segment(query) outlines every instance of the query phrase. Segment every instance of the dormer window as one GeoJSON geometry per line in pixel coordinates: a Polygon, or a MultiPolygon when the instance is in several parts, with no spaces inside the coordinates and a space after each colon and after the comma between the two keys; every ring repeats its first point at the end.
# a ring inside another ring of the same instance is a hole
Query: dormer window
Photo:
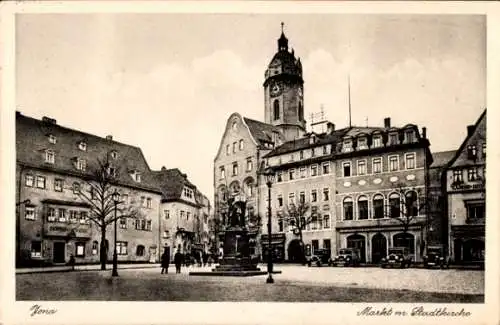
{"type": "Polygon", "coordinates": [[[389,136],[389,144],[391,145],[395,145],[399,144],[398,133],[391,133],[389,136]]]}
{"type": "Polygon", "coordinates": [[[86,160],[81,158],[78,158],[77,161],[76,165],[77,169],[81,171],[85,171],[86,169],[86,160]]]}
{"type": "Polygon", "coordinates": [[[141,182],[141,174],[140,172],[136,172],[135,175],[134,179],[135,179],[136,182],[141,182]]]}
{"type": "Polygon", "coordinates": [[[477,155],[477,149],[475,145],[470,145],[467,147],[468,157],[470,159],[476,159],[477,155]]]}
{"type": "Polygon", "coordinates": [[[316,136],[313,134],[312,134],[309,140],[309,142],[311,145],[315,143],[316,143],[316,136]]]}
{"type": "Polygon", "coordinates": [[[55,154],[53,150],[46,150],[45,153],[45,162],[47,163],[54,164],[55,162],[55,154]]]}
{"type": "Polygon", "coordinates": [[[87,146],[86,142],[82,141],[80,143],[79,141],[78,147],[81,151],[85,151],[87,150],[87,146]]]}
{"type": "Polygon", "coordinates": [[[345,152],[349,152],[353,151],[353,146],[352,139],[344,139],[343,145],[342,147],[342,151],[345,152]]]}
{"type": "Polygon", "coordinates": [[[357,149],[360,150],[368,149],[367,140],[367,138],[363,136],[363,137],[358,138],[358,144],[357,149]]]}
{"type": "Polygon", "coordinates": [[[111,166],[109,167],[108,168],[108,175],[111,177],[116,177],[116,168],[111,166]]]}
{"type": "Polygon", "coordinates": [[[58,143],[57,142],[57,138],[54,135],[50,134],[49,133],[48,138],[49,143],[54,144],[58,143]]]}
{"type": "Polygon", "coordinates": [[[378,148],[382,147],[382,136],[380,135],[374,135],[372,141],[372,147],[374,148],[378,148]]]}
{"type": "Polygon", "coordinates": [[[405,133],[405,142],[407,143],[411,143],[415,142],[416,138],[415,139],[415,134],[414,130],[406,130],[405,133]]]}
{"type": "Polygon", "coordinates": [[[116,159],[117,157],[117,151],[112,151],[111,154],[110,153],[112,159],[116,159]]]}
{"type": "Polygon", "coordinates": [[[194,197],[194,191],[192,189],[188,188],[184,188],[183,192],[184,196],[185,197],[189,199],[193,199],[194,197]]]}

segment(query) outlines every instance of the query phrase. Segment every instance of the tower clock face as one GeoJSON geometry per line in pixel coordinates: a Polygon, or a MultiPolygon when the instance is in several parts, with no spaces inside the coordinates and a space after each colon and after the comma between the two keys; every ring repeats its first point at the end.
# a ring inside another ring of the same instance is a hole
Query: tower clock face
{"type": "Polygon", "coordinates": [[[276,82],[270,85],[270,93],[272,97],[280,95],[281,91],[282,91],[281,87],[278,82],[277,84],[276,82]]]}

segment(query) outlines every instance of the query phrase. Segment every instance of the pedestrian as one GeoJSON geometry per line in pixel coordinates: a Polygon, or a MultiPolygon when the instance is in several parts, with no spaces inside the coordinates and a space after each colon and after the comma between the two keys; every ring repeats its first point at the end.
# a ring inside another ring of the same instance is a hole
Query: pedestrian
{"type": "Polygon", "coordinates": [[[75,269],[75,259],[73,255],[71,253],[70,258],[68,263],[70,267],[71,266],[72,271],[76,270],[75,269]]]}
{"type": "Polygon", "coordinates": [[[168,274],[168,270],[170,257],[165,248],[164,252],[161,257],[161,264],[162,270],[161,268],[161,273],[162,275],[165,271],[165,274],[168,274]]]}
{"type": "Polygon", "coordinates": [[[182,261],[183,259],[182,254],[178,251],[177,251],[174,256],[174,261],[176,268],[176,272],[177,274],[181,273],[181,265],[183,261],[182,261]]]}

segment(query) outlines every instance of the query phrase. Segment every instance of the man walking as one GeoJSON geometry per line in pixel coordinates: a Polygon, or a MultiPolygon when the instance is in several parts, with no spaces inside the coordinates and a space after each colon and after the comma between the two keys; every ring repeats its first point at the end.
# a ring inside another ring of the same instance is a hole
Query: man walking
{"type": "Polygon", "coordinates": [[[161,257],[161,265],[162,269],[161,270],[161,274],[168,274],[168,270],[170,257],[165,248],[164,252],[161,257]]]}
{"type": "Polygon", "coordinates": [[[177,251],[174,256],[174,261],[176,269],[176,273],[178,274],[182,272],[181,271],[182,258],[183,260],[182,255],[179,251],[177,251]]]}

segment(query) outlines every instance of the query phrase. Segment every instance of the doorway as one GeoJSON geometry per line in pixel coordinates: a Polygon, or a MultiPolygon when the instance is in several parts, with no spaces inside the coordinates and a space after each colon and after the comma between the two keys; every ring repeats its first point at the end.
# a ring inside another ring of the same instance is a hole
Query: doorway
{"type": "Polygon", "coordinates": [[[157,252],[155,247],[150,247],[149,250],[149,262],[151,263],[155,263],[156,261],[156,256],[157,252]]]}
{"type": "Polygon", "coordinates": [[[387,241],[385,237],[385,236],[380,233],[378,233],[373,236],[372,241],[372,263],[377,264],[380,262],[381,258],[386,256],[387,252],[387,241]]]}
{"type": "Polygon", "coordinates": [[[366,261],[366,246],[365,237],[361,235],[357,234],[354,234],[347,237],[347,248],[355,248],[359,249],[360,253],[360,257],[361,263],[365,263],[366,261]]]}
{"type": "Polygon", "coordinates": [[[53,247],[53,263],[65,263],[65,246],[66,246],[64,242],[54,242],[53,247]]]}

